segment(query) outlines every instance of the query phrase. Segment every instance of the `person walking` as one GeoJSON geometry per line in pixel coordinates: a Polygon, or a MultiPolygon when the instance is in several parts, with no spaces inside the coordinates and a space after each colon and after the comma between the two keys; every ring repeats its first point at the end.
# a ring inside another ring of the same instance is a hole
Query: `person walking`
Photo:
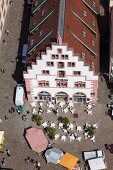
{"type": "Polygon", "coordinates": [[[11,157],[11,155],[9,149],[6,149],[6,153],[9,158],[11,157]]]}
{"type": "Polygon", "coordinates": [[[8,119],[8,118],[5,114],[5,121],[9,120],[8,119]]]}
{"type": "Polygon", "coordinates": [[[5,32],[8,36],[11,32],[7,29],[6,28],[5,32]]]}
{"type": "Polygon", "coordinates": [[[6,158],[3,158],[1,162],[3,166],[5,166],[6,160],[6,158]]]}

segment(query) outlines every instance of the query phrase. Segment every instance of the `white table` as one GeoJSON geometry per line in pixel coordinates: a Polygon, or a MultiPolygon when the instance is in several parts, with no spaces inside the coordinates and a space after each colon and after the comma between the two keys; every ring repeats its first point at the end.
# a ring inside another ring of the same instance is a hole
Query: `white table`
{"type": "Polygon", "coordinates": [[[55,128],[55,123],[52,122],[50,125],[51,128],[55,128]]]}
{"type": "Polygon", "coordinates": [[[73,107],[73,102],[69,102],[69,106],[72,107],[73,107]]]}
{"type": "Polygon", "coordinates": [[[61,135],[57,134],[55,136],[55,140],[57,140],[60,136],[61,135]]]}
{"type": "Polygon", "coordinates": [[[47,122],[43,122],[45,123],[42,123],[42,125],[45,129],[47,126],[47,122]]]}
{"type": "Polygon", "coordinates": [[[47,110],[47,113],[51,113],[51,110],[47,110]]]}
{"type": "Polygon", "coordinates": [[[68,129],[69,129],[73,130],[74,126],[72,123],[70,123],[68,129]]]}
{"type": "Polygon", "coordinates": [[[76,128],[78,132],[81,132],[82,131],[82,127],[81,126],[77,126],[76,128]]]}
{"type": "Polygon", "coordinates": [[[65,141],[67,137],[65,136],[61,136],[61,140],[65,141]]]}
{"type": "Polygon", "coordinates": [[[65,114],[66,113],[70,110],[66,107],[65,109],[64,109],[65,114]]]}
{"type": "Polygon", "coordinates": [[[81,137],[79,137],[75,138],[79,141],[81,141],[81,137]]]}
{"type": "Polygon", "coordinates": [[[59,104],[60,107],[63,107],[65,104],[65,102],[61,101],[59,104]]]}
{"type": "Polygon", "coordinates": [[[60,123],[58,124],[60,128],[63,128],[63,123],[60,123]]]}

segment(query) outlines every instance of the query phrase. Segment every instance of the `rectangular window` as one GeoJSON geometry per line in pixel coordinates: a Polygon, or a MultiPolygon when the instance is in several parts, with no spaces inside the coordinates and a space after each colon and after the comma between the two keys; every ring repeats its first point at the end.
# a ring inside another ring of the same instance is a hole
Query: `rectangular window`
{"type": "Polygon", "coordinates": [[[68,62],[68,67],[75,67],[75,63],[73,62],[68,62]]]}
{"type": "Polygon", "coordinates": [[[49,75],[49,70],[42,70],[42,74],[47,75],[49,75]]]}
{"type": "Polygon", "coordinates": [[[62,53],[62,49],[58,49],[58,53],[61,54],[62,53]]]}
{"type": "Polygon", "coordinates": [[[59,80],[56,82],[56,86],[60,88],[66,88],[68,84],[68,82],[64,80],[59,80]]]}
{"type": "Polygon", "coordinates": [[[42,35],[42,31],[40,31],[40,37],[42,35]]]}
{"type": "Polygon", "coordinates": [[[64,62],[58,62],[58,68],[64,68],[64,62]]]}
{"type": "Polygon", "coordinates": [[[76,89],[77,88],[85,88],[86,87],[86,83],[84,82],[76,82],[74,84],[76,89]]]}
{"type": "Polygon", "coordinates": [[[96,24],[94,20],[92,22],[93,26],[97,25],[96,24]]]}
{"type": "Polygon", "coordinates": [[[91,62],[91,67],[94,68],[95,66],[94,62],[91,62]]]}
{"type": "Polygon", "coordinates": [[[87,12],[85,11],[83,11],[83,15],[86,16],[87,16],[87,12]]]}
{"type": "Polygon", "coordinates": [[[91,42],[92,46],[95,46],[95,42],[92,40],[91,42]]]}
{"type": "Polygon", "coordinates": [[[63,55],[62,54],[61,59],[67,60],[68,59],[68,55],[63,55]]]}
{"type": "Polygon", "coordinates": [[[94,7],[96,7],[96,4],[94,0],[92,2],[94,7]]]}
{"type": "Polygon", "coordinates": [[[65,71],[58,71],[58,77],[65,77],[66,76],[65,71]]]}
{"type": "Polygon", "coordinates": [[[86,32],[84,31],[82,31],[82,34],[85,38],[86,36],[86,32]]]}
{"type": "Polygon", "coordinates": [[[42,80],[44,81],[39,81],[38,84],[39,87],[49,87],[49,81],[42,80]]]}
{"type": "Polygon", "coordinates": [[[47,62],[47,66],[49,66],[53,67],[54,65],[54,63],[52,62],[47,62]]]}
{"type": "Polygon", "coordinates": [[[58,59],[58,55],[52,55],[52,59],[58,59]]]}
{"type": "Polygon", "coordinates": [[[45,12],[45,8],[42,12],[42,16],[43,16],[45,12]]]}
{"type": "Polygon", "coordinates": [[[79,71],[75,71],[74,70],[73,75],[78,76],[82,75],[81,74],[81,72],[79,71]]]}
{"type": "Polygon", "coordinates": [[[85,53],[82,52],[81,57],[84,58],[86,57],[85,53]]]}

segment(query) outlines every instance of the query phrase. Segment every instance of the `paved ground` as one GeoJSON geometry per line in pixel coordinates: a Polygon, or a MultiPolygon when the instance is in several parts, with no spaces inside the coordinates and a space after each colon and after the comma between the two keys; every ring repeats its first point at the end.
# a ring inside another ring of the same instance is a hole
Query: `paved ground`
{"type": "MultiPolygon", "coordinates": [[[[0,68],[6,69],[4,74],[0,72],[0,118],[4,121],[0,125],[0,129],[5,131],[5,139],[4,150],[8,148],[11,152],[11,156],[10,160],[5,154],[0,154],[0,162],[4,156],[7,161],[5,167],[7,168],[11,168],[14,170],[35,170],[34,166],[30,164],[26,165],[23,159],[27,156],[30,156],[36,160],[40,161],[42,166],[41,170],[58,170],[65,169],[60,166],[52,164],[47,165],[42,157],[38,155],[29,148],[23,136],[24,129],[30,126],[34,126],[36,127],[35,123],[31,122],[31,118],[27,114],[27,122],[23,122],[20,115],[16,113],[12,114],[8,113],[10,106],[14,106],[13,102],[13,98],[14,88],[16,83],[12,76],[15,70],[16,63],[15,58],[17,57],[19,42],[21,25],[20,23],[22,19],[23,7],[23,0],[15,0],[13,4],[9,9],[5,27],[11,31],[11,34],[7,36],[3,34],[2,41],[5,37],[6,41],[6,45],[1,42],[0,49],[0,68]],[[4,118],[6,114],[8,117],[8,122],[4,118]]],[[[106,104],[109,103],[107,86],[104,79],[99,84],[99,94],[98,98],[99,98],[98,102],[95,108],[94,107],[94,112],[92,116],[89,116],[83,112],[84,107],[78,105],[76,109],[79,114],[79,118],[77,120],[77,124],[81,125],[87,121],[89,122],[93,122],[98,124],[98,130],[96,134],[96,142],[94,143],[88,140],[83,140],[80,142],[74,141],[76,142],[56,142],[55,147],[61,148],[83,159],[81,153],[83,150],[94,149],[99,148],[105,150],[107,166],[108,166],[108,170],[113,170],[113,163],[112,159],[113,155],[106,151],[104,145],[106,143],[113,143],[113,120],[108,116],[104,115],[106,108],[106,104]]],[[[27,101],[25,105],[25,111],[29,108],[27,101]]]]}

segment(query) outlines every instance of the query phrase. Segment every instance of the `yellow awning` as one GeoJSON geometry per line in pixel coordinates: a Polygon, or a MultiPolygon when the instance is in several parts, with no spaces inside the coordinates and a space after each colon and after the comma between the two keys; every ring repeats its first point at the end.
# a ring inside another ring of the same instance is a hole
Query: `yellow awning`
{"type": "Polygon", "coordinates": [[[76,167],[77,161],[80,159],[66,152],[60,161],[59,164],[65,167],[70,170],[72,170],[74,167],[75,165],[76,167]]]}

